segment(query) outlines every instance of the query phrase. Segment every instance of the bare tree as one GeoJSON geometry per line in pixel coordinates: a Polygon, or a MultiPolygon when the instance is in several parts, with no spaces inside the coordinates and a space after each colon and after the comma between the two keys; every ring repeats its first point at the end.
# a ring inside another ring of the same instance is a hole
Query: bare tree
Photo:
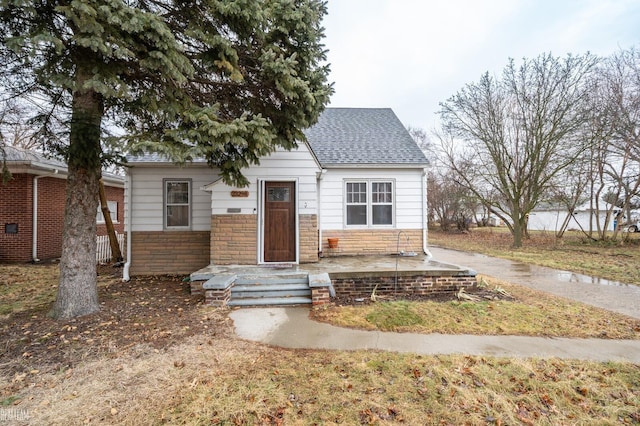
{"type": "Polygon", "coordinates": [[[583,150],[580,146],[579,132],[585,122],[584,106],[587,98],[587,86],[584,81],[598,61],[593,55],[569,56],[562,59],[545,54],[532,60],[524,59],[519,67],[511,59],[499,79],[484,73],[479,82],[469,84],[441,105],[442,131],[439,136],[446,162],[456,172],[461,184],[471,191],[495,214],[506,223],[513,235],[513,247],[520,247],[525,236],[527,217],[564,170],[583,150]]]}
{"type": "Polygon", "coordinates": [[[421,128],[411,126],[407,126],[407,130],[410,134],[416,143],[424,153],[428,160],[433,163],[435,159],[434,154],[433,144],[430,139],[429,136],[425,130],[421,128]]]}
{"type": "MultiPolygon", "coordinates": [[[[623,50],[607,58],[599,68],[597,76],[600,90],[599,95],[603,100],[603,110],[606,115],[606,119],[599,122],[604,128],[603,133],[607,134],[608,138],[606,145],[606,157],[602,163],[599,176],[600,188],[606,192],[610,201],[611,209],[615,206],[619,208],[621,212],[626,212],[628,218],[633,200],[640,193],[640,52],[633,48],[628,50],[623,50]]],[[[620,227],[615,227],[612,238],[616,239],[620,227]]],[[[619,214],[617,218],[620,224],[622,214],[619,214]]],[[[606,237],[603,230],[601,237],[606,237]]]]}

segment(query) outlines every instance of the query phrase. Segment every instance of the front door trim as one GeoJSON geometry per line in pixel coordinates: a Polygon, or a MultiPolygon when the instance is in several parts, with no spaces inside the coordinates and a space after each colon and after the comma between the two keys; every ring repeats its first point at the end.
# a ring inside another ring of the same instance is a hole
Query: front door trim
{"type": "Polygon", "coordinates": [[[297,178],[278,178],[276,179],[258,178],[258,236],[257,252],[258,264],[265,265],[271,265],[284,263],[291,264],[299,264],[299,237],[300,233],[299,226],[299,195],[298,186],[299,182],[297,178]],[[290,262],[265,262],[265,216],[266,182],[294,182],[295,200],[294,206],[295,212],[294,216],[295,226],[295,260],[290,262]]]}

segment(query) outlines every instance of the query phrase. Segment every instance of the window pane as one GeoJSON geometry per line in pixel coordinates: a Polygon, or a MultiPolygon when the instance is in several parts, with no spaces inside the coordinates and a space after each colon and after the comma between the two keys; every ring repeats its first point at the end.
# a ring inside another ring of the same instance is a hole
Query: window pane
{"type": "Polygon", "coordinates": [[[367,212],[366,205],[347,205],[347,225],[367,225],[367,212]]]}
{"type": "Polygon", "coordinates": [[[392,186],[391,182],[372,182],[372,203],[392,203],[392,186]]]}
{"type": "Polygon", "coordinates": [[[347,203],[351,204],[352,203],[367,203],[366,190],[366,182],[354,182],[352,183],[347,183],[347,203]]]}
{"type": "Polygon", "coordinates": [[[189,204],[189,187],[188,182],[167,182],[167,204],[189,204]]]}
{"type": "Polygon", "coordinates": [[[167,227],[184,227],[189,226],[189,206],[167,206],[167,227]]]}
{"type": "Polygon", "coordinates": [[[289,188],[285,187],[272,187],[268,189],[268,202],[289,202],[290,198],[290,193],[289,188]]]}
{"type": "Polygon", "coordinates": [[[392,205],[372,205],[372,221],[373,225],[392,225],[392,205]]]}

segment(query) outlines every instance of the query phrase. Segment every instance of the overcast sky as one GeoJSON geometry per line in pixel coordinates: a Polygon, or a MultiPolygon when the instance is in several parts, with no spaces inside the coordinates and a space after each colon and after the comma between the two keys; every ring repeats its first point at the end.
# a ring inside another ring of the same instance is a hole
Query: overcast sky
{"type": "Polygon", "coordinates": [[[534,58],[547,51],[557,56],[590,52],[604,56],[623,48],[640,47],[640,0],[328,0],[328,14],[324,20],[326,46],[331,67],[330,81],[335,82],[330,107],[391,107],[404,124],[431,130],[437,121],[438,103],[453,95],[467,83],[476,82],[484,72],[500,74],[509,59],[534,58]]]}

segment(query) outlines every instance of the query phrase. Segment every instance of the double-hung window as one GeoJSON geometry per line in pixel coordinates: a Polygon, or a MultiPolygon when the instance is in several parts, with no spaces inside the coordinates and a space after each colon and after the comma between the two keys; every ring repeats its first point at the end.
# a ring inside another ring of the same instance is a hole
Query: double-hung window
{"type": "Polygon", "coordinates": [[[394,222],[394,186],[392,181],[372,180],[364,180],[360,181],[349,181],[345,182],[345,213],[347,226],[392,226],[394,222]]]}
{"type": "Polygon", "coordinates": [[[191,207],[191,180],[164,179],[164,220],[166,229],[185,229],[190,227],[191,207]]]}
{"type": "MultiPolygon", "coordinates": [[[[110,213],[110,218],[113,223],[117,223],[118,221],[117,213],[118,209],[118,201],[107,201],[108,208],[110,213]]],[[[102,207],[100,203],[98,203],[97,211],[97,215],[96,219],[97,223],[101,224],[105,223],[105,219],[102,211],[102,207]]]]}

